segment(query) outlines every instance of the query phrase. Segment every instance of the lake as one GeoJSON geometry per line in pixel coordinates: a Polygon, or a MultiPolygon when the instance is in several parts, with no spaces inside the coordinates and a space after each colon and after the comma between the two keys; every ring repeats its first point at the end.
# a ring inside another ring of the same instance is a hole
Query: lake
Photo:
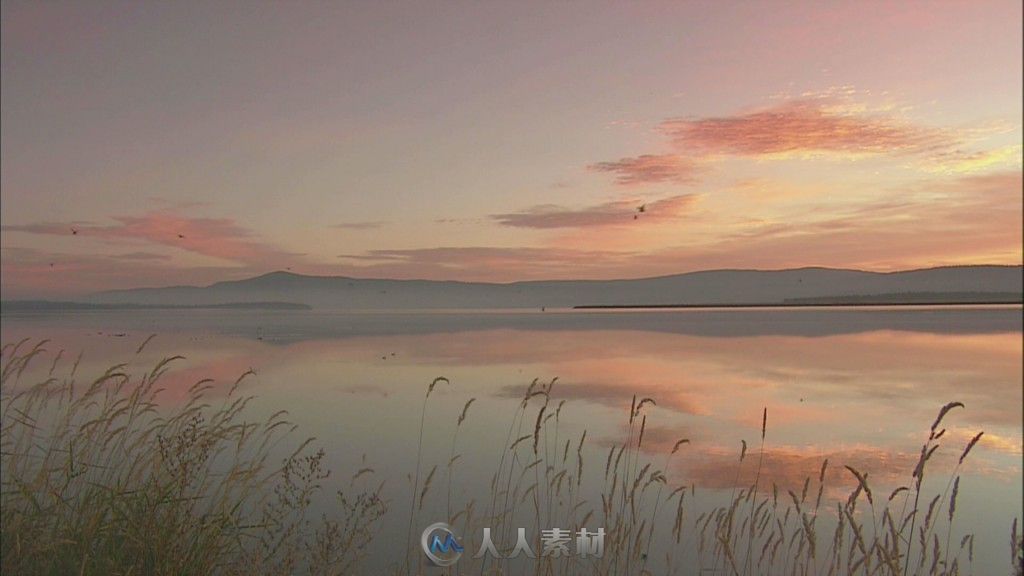
{"type": "MultiPolygon", "coordinates": [[[[578,450],[585,478],[601,479],[611,447],[637,435],[637,423],[628,427],[633,399],[652,398],[641,412],[646,419],[637,459],[664,469],[667,490],[684,484],[692,491],[690,521],[758,481],[759,490],[801,493],[809,477],[813,501],[823,460],[830,460],[823,491],[822,523],[835,522],[835,502],[843,502],[858,483],[845,464],[867,475],[877,505],[895,488],[908,483],[938,409],[951,400],[965,405],[948,413],[929,485],[942,493],[965,445],[980,430],[985,434],[962,466],[952,547],[968,532],[976,532],[975,573],[1003,573],[1009,571],[1008,529],[1022,509],[1022,314],[1020,306],[972,307],[581,311],[419,311],[401,312],[173,310],[3,314],[2,343],[49,338],[48,351],[64,350],[65,366],[81,351],[80,378],[95,377],[112,364],[125,362],[138,374],[168,355],[184,356],[163,379],[163,402],[173,406],[198,379],[214,378],[213,398],[223,393],[245,370],[256,372],[242,387],[255,397],[253,418],[287,409],[300,437],[314,436],[334,474],[327,485],[344,487],[355,470],[373,468],[372,477],[384,481],[390,509],[370,552],[369,565],[385,570],[406,552],[411,489],[419,450],[422,465],[417,487],[436,464],[433,498],[416,515],[416,533],[474,499],[486,501],[512,429],[532,434],[542,398],[535,398],[517,422],[517,410],[531,381],[552,381],[547,415],[565,400],[539,450],[574,459],[578,450]],[[439,383],[424,405],[427,386],[440,375],[449,381],[439,383]],[[455,424],[469,399],[475,399],[460,427],[455,424]],[[138,355],[135,351],[150,334],[158,335],[138,355]],[[460,454],[449,484],[447,463],[460,454]],[[690,440],[668,458],[679,439],[690,440]],[[761,450],[762,418],[766,424],[763,454],[761,450]]],[[[659,565],[669,543],[675,504],[652,534],[651,569],[659,565]]],[[[49,369],[53,354],[28,369],[22,381],[38,377],[49,369]]],[[[574,498],[600,503],[600,485],[587,492],[585,480],[574,498]]],[[[724,569],[708,560],[688,559],[688,571],[724,569]]],[[[332,502],[326,498],[317,504],[329,513],[332,502]]]]}

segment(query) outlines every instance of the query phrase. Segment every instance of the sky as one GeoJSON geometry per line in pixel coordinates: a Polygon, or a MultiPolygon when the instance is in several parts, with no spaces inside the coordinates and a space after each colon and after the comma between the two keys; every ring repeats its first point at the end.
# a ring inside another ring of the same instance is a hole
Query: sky
{"type": "Polygon", "coordinates": [[[540,279],[644,277],[707,269],[823,266],[883,271],[961,264],[1022,264],[1022,5],[1018,0],[976,2],[350,2],[2,3],[0,230],[2,298],[65,297],[116,288],[209,283],[281,270],[310,274],[503,282],[540,279]]]}

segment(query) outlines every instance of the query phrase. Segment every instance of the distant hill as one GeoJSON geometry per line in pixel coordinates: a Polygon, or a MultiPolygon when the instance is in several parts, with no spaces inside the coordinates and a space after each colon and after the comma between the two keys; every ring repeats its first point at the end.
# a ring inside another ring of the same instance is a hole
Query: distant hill
{"type": "Polygon", "coordinates": [[[708,304],[694,303],[670,304],[580,305],[573,307],[577,309],[621,309],[668,308],[707,308],[711,307],[732,308],[796,307],[851,306],[904,306],[937,305],[952,306],[957,305],[1020,304],[1024,303],[1024,295],[1005,292],[901,292],[897,293],[856,296],[835,296],[785,299],[782,303],[753,302],[708,304]]]}
{"type": "Polygon", "coordinates": [[[872,297],[902,293],[933,294],[975,293],[984,298],[1022,293],[1022,266],[959,266],[884,273],[822,268],[807,268],[772,271],[744,270],[714,270],[650,278],[613,280],[526,281],[505,284],[417,280],[362,279],[333,276],[308,276],[279,271],[244,280],[220,282],[205,287],[185,286],[107,291],[82,299],[91,304],[204,306],[252,302],[291,302],[323,309],[534,308],[591,305],[776,304],[813,299],[872,297]]]}
{"type": "Polygon", "coordinates": [[[156,304],[134,303],[96,303],[61,301],[29,300],[13,300],[0,302],[0,311],[13,312],[54,311],[112,310],[159,309],[247,309],[270,310],[306,310],[311,309],[310,305],[285,302],[237,302],[217,304],[156,304]]]}
{"type": "Polygon", "coordinates": [[[802,305],[877,305],[900,304],[1017,304],[1024,303],[1024,293],[1019,292],[901,292],[896,293],[869,295],[826,297],[802,298],[786,299],[785,304],[802,305]]]}

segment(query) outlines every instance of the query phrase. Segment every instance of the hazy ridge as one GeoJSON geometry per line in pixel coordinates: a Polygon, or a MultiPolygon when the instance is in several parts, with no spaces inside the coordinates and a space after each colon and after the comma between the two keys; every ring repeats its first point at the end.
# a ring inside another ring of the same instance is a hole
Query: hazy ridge
{"type": "Polygon", "coordinates": [[[180,310],[206,309],[255,310],[307,310],[312,307],[302,303],[252,301],[208,304],[165,304],[143,303],[104,303],[65,301],[31,300],[13,300],[1,302],[0,307],[3,311],[20,312],[69,311],[135,310],[163,309],[180,310]]]}
{"type": "Polygon", "coordinates": [[[93,304],[202,306],[260,302],[286,302],[326,309],[525,308],[604,305],[773,304],[813,299],[862,298],[908,293],[944,295],[971,293],[981,297],[1022,293],[1022,266],[957,266],[884,273],[824,268],[806,268],[772,271],[744,270],[715,270],[641,279],[530,281],[503,284],[493,283],[419,280],[363,279],[334,276],[308,276],[286,272],[275,272],[243,280],[219,282],[206,287],[186,286],[106,291],[79,300],[93,304]]]}

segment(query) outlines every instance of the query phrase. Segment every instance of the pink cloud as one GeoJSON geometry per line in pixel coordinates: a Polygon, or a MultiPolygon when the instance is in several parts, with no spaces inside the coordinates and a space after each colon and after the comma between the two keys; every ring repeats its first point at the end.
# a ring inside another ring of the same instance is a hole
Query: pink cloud
{"type": "MultiPolygon", "coordinates": [[[[857,480],[843,467],[849,465],[869,475],[869,486],[886,493],[901,483],[908,483],[919,455],[910,450],[903,451],[871,446],[855,447],[833,451],[787,447],[767,447],[759,473],[761,489],[771,494],[771,484],[778,486],[782,503],[789,504],[788,489],[801,496],[805,480],[811,479],[811,489],[807,496],[812,507],[815,500],[823,462],[827,459],[829,463],[825,470],[826,494],[833,498],[847,494],[856,486],[857,480]]],[[[698,445],[685,451],[686,458],[680,462],[679,471],[684,478],[700,487],[722,489],[751,487],[758,472],[758,452],[753,448],[747,453],[744,462],[739,461],[740,446],[732,450],[719,447],[703,447],[698,445]]]]}
{"type": "Polygon", "coordinates": [[[183,216],[173,212],[156,211],[140,216],[121,216],[113,217],[117,224],[105,226],[92,224],[62,223],[45,223],[5,226],[4,231],[51,235],[93,237],[105,239],[119,239],[138,240],[181,249],[190,252],[244,264],[267,266],[280,266],[293,261],[300,255],[284,251],[254,239],[253,233],[237,224],[232,218],[200,218],[183,216]]]}
{"type": "Polygon", "coordinates": [[[672,119],[662,122],[659,128],[680,148],[704,154],[725,154],[748,156],[801,153],[876,154],[921,154],[947,151],[957,143],[957,138],[949,131],[914,125],[891,116],[850,112],[825,97],[787,101],[766,109],[737,115],[696,119],[672,119]]]}
{"type": "Polygon", "coordinates": [[[555,231],[583,238],[551,237],[536,245],[490,246],[486,245],[392,248],[342,256],[347,262],[316,262],[267,243],[232,219],[189,217],[166,211],[114,218],[113,223],[59,222],[4,226],[3,285],[5,297],[34,297],[128,287],[207,283],[292,267],[301,273],[475,281],[499,281],[641,277],[717,268],[784,268],[810,265],[885,270],[969,263],[1021,264],[1021,174],[1019,170],[951,179],[934,179],[892,190],[888,198],[823,211],[813,205],[782,220],[736,226],[728,223],[702,235],[720,224],[710,215],[693,207],[697,195],[678,195],[647,203],[643,213],[637,212],[642,200],[620,200],[587,207],[537,206],[493,217],[505,226],[555,231]],[[113,245],[109,256],[88,256],[56,250],[32,250],[18,245],[25,232],[62,237],[62,243],[103,240],[113,245]],[[166,259],[176,253],[168,247],[221,259],[224,263],[202,266],[166,259]],[[634,242],[653,235],[665,242],[642,244],[634,242]],[[677,230],[691,235],[685,243],[674,238],[677,230]],[[137,249],[139,244],[160,246],[160,250],[137,249]],[[676,224],[686,221],[686,230],[676,224]]]}
{"type": "Polygon", "coordinates": [[[615,161],[600,162],[589,166],[592,171],[614,174],[616,183],[625,186],[641,184],[664,183],[689,184],[696,181],[696,175],[700,170],[698,163],[692,159],[673,154],[657,155],[646,154],[637,157],[625,158],[615,161]]]}

